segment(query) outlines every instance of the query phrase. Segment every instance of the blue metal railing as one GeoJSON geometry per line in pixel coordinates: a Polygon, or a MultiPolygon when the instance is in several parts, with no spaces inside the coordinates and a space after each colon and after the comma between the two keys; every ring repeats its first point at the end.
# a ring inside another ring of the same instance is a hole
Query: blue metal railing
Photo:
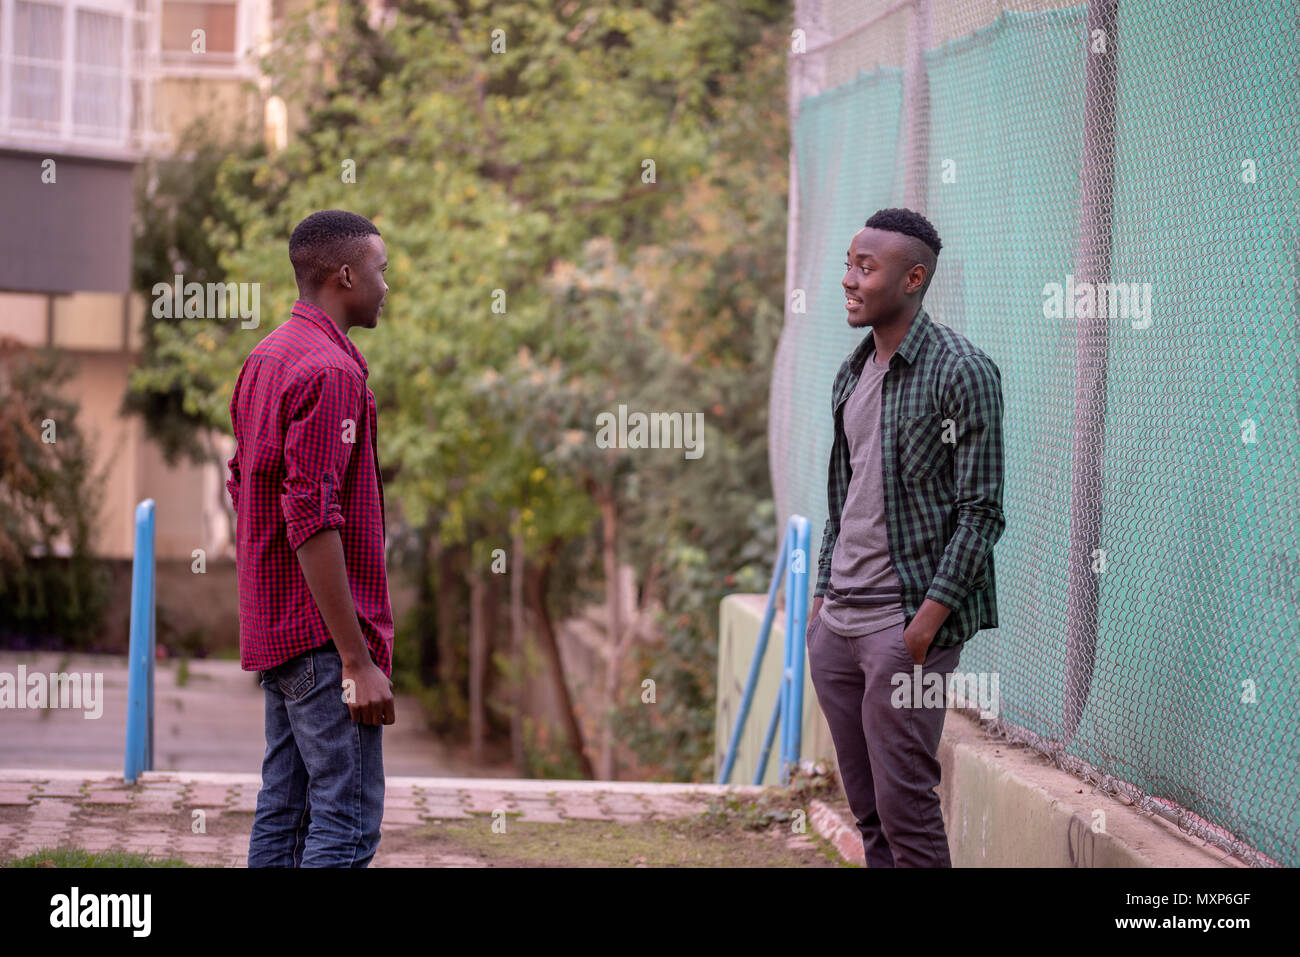
{"type": "Polygon", "coordinates": [[[128,703],[124,777],[127,782],[134,782],[141,771],[153,770],[154,720],[155,596],[154,514],[156,505],[152,499],[146,499],[137,506],[135,517],[135,539],[132,572],[132,588],[130,626],[128,703]]]}
{"type": "Polygon", "coordinates": [[[810,527],[806,518],[796,515],[790,518],[775,561],[765,609],[745,686],[718,783],[729,783],[767,647],[774,615],[776,596],[784,574],[786,581],[785,641],[780,688],[767,728],[753,783],[761,784],[777,729],[781,729],[780,758],[780,782],[788,784],[790,768],[799,760],[801,749],[806,621],[807,616],[810,527]]]}

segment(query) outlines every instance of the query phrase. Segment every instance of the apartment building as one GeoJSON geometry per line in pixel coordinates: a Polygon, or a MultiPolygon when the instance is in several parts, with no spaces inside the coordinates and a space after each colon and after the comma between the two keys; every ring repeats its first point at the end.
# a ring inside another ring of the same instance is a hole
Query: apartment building
{"type": "MultiPolygon", "coordinates": [[[[132,513],[139,500],[155,499],[158,558],[189,560],[194,548],[204,549],[208,559],[233,558],[222,468],[167,463],[137,416],[119,415],[130,369],[138,356],[146,302],[131,290],[132,227],[135,169],[146,155],[170,154],[180,132],[199,115],[231,129],[260,121],[269,138],[283,143],[295,119],[259,72],[258,61],[288,17],[313,5],[313,0],[0,0],[0,334],[29,347],[57,347],[76,367],[67,394],[80,404],[79,423],[94,444],[97,466],[107,474],[97,551],[104,558],[128,558],[133,550],[132,513]]],[[[384,0],[368,3],[372,20],[384,16],[384,0]]],[[[218,454],[228,455],[229,439],[213,435],[218,454]]],[[[324,16],[338,12],[327,3],[324,16]]]]}

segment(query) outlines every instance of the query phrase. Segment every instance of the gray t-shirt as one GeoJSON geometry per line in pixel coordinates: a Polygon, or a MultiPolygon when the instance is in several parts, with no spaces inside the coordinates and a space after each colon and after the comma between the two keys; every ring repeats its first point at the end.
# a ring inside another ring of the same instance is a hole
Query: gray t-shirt
{"type": "Polygon", "coordinates": [[[859,382],[843,407],[844,429],[849,446],[852,474],[841,517],[839,533],[832,557],[831,578],[819,616],[831,631],[847,637],[871,634],[905,622],[900,582],[892,567],[884,509],[881,437],[880,432],[881,386],[889,365],[876,364],[874,351],[865,362],[859,382]]]}

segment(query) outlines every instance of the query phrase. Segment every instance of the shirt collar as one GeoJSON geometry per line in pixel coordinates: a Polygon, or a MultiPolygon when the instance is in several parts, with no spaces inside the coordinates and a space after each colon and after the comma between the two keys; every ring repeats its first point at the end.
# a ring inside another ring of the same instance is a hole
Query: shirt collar
{"type": "Polygon", "coordinates": [[[329,315],[315,305],[299,299],[293,306],[292,315],[312,323],[323,331],[347,354],[358,364],[364,381],[368,377],[368,366],[360,351],[350,339],[338,326],[329,315]]]}
{"type": "MultiPolygon", "coordinates": [[[[913,320],[907,333],[895,353],[910,365],[914,363],[921,348],[930,335],[930,328],[932,321],[925,309],[921,308],[913,320]]],[[[856,374],[860,375],[866,361],[875,351],[873,330],[868,330],[867,334],[855,351],[851,359],[851,366],[856,374]]]]}

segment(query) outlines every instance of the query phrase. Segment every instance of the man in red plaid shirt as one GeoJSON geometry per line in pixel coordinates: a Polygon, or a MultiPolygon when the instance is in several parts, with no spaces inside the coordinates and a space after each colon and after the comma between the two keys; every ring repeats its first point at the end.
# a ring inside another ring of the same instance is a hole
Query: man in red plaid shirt
{"type": "Polygon", "coordinates": [[[375,328],[387,293],[385,246],[375,226],[364,217],[337,209],[312,213],[293,230],[288,247],[300,295],[289,320],[265,337],[250,353],[236,382],[229,410],[237,447],[227,485],[236,512],[242,668],[262,671],[267,746],[248,856],[249,867],[367,867],[378,845],[385,792],[381,742],[382,726],[395,721],[391,676],[393,626],[385,571],[385,515],[375,440],[376,410],[365,360],[346,334],[353,327],[375,328]]]}

